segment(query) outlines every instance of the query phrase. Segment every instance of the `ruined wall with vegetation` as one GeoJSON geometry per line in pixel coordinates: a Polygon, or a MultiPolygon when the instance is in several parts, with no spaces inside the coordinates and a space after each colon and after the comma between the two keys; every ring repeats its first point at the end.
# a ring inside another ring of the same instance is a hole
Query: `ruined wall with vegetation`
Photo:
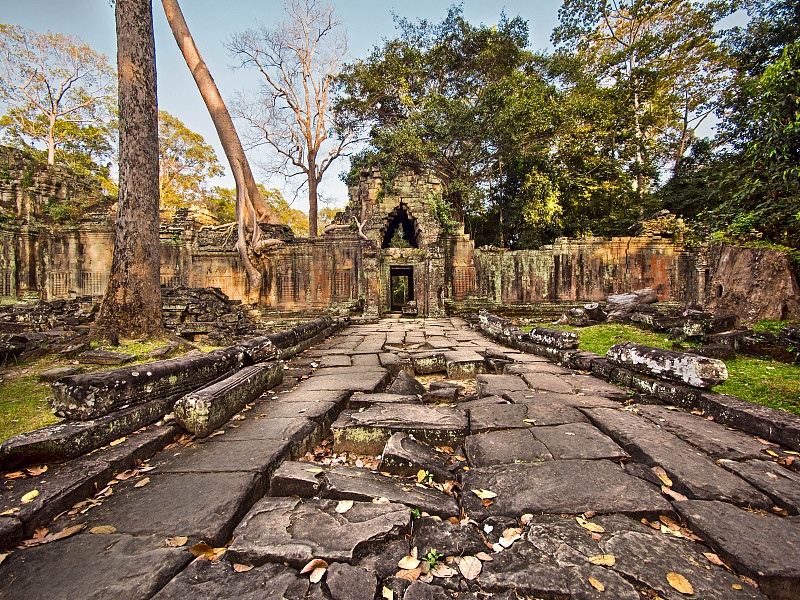
{"type": "MultiPolygon", "coordinates": [[[[262,313],[315,314],[363,311],[379,315],[392,309],[392,274],[397,268],[409,274],[414,302],[420,316],[464,312],[484,308],[499,312],[521,314],[563,310],[563,303],[597,301],[610,295],[651,286],[663,301],[698,301],[712,311],[738,313],[744,320],[800,318],[800,295],[796,267],[787,256],[775,250],[717,245],[689,249],[666,233],[647,230],[637,237],[562,239],[540,249],[513,251],[490,247],[476,248],[461,224],[438,219],[432,206],[441,196],[441,185],[431,177],[409,173],[399,176],[387,190],[383,188],[379,173],[364,172],[358,185],[351,187],[351,203],[327,232],[316,238],[295,238],[289,228],[267,233],[286,242],[265,252],[258,260],[263,276],[260,307],[262,313]]],[[[113,199],[104,195],[97,181],[38,163],[27,153],[0,146],[0,298],[26,301],[102,294],[108,281],[113,247],[113,199]]],[[[247,278],[234,247],[235,229],[200,227],[183,215],[161,226],[162,285],[218,288],[234,300],[248,297],[247,278]]]]}

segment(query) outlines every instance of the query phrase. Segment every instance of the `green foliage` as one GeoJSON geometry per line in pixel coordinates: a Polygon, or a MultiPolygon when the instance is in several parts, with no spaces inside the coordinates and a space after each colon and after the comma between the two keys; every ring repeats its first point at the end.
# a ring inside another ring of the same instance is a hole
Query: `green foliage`
{"type": "Polygon", "coordinates": [[[448,235],[453,233],[458,222],[454,217],[454,210],[452,204],[443,198],[436,197],[429,199],[428,203],[432,217],[436,220],[443,234],[448,235]]]}
{"type": "Polygon", "coordinates": [[[444,556],[432,549],[422,560],[427,563],[428,567],[428,571],[434,570],[438,563],[444,556]]]}

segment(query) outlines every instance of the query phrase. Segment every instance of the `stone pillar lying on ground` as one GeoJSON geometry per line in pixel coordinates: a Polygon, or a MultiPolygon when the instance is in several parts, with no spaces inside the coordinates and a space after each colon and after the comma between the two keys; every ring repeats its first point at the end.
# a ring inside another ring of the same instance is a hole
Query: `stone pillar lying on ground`
{"type": "Polygon", "coordinates": [[[637,372],[672,381],[702,388],[711,388],[725,381],[729,377],[725,363],[719,360],[681,352],[650,347],[629,342],[611,346],[607,353],[607,357],[610,362],[637,372]]]}
{"type": "Polygon", "coordinates": [[[52,410],[58,416],[78,420],[94,419],[125,407],[137,405],[160,398],[184,393],[213,381],[242,366],[247,359],[243,350],[237,346],[213,351],[199,356],[187,356],[92,373],[63,377],[52,384],[53,395],[52,410]]]}
{"type": "Polygon", "coordinates": [[[527,341],[549,347],[561,349],[569,349],[578,348],[580,339],[580,334],[570,331],[536,327],[529,332],[522,338],[527,341]]]}
{"type": "Polygon", "coordinates": [[[176,421],[188,431],[200,437],[206,437],[225,422],[248,403],[282,381],[283,373],[283,366],[281,362],[269,362],[246,367],[227,378],[204,388],[188,394],[176,402],[174,409],[176,421]]]}

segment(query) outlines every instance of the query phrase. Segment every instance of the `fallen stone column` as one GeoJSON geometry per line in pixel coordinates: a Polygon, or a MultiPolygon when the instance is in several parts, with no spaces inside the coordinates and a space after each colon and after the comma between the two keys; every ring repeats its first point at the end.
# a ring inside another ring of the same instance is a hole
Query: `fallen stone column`
{"type": "Polygon", "coordinates": [[[84,420],[94,419],[120,409],[156,399],[183,393],[197,388],[223,376],[233,370],[240,368],[248,360],[242,348],[232,347],[213,351],[201,356],[182,357],[92,373],[63,377],[52,384],[53,393],[52,410],[56,415],[71,419],[84,420]]]}
{"type": "Polygon", "coordinates": [[[200,437],[206,437],[225,422],[249,402],[261,395],[264,391],[273,387],[282,381],[283,373],[283,366],[281,362],[269,362],[246,367],[223,380],[186,395],[176,402],[174,409],[176,421],[188,431],[200,437]]]}
{"type": "Polygon", "coordinates": [[[719,360],[670,350],[659,349],[629,342],[611,346],[607,353],[607,357],[610,362],[637,372],[680,383],[702,388],[711,388],[725,381],[729,377],[725,363],[719,360]]]}
{"type": "Polygon", "coordinates": [[[523,336],[523,339],[533,343],[560,349],[574,349],[579,347],[580,335],[574,332],[563,330],[544,328],[535,328],[523,336]]]}

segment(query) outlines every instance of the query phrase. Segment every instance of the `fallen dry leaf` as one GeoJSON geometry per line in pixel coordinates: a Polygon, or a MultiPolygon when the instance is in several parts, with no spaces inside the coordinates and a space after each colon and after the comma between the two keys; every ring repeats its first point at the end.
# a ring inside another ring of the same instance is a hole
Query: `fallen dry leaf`
{"type": "Polygon", "coordinates": [[[704,552],[703,554],[708,560],[714,564],[719,565],[717,566],[728,567],[717,554],[709,552],[704,552]]]}
{"type": "Polygon", "coordinates": [[[27,504],[31,502],[39,495],[39,491],[35,489],[23,495],[21,499],[21,503],[23,504],[27,504]]]}
{"type": "Polygon", "coordinates": [[[4,516],[7,515],[12,515],[20,511],[20,507],[14,507],[12,508],[7,510],[0,513],[0,515],[4,516]]]}
{"type": "Polygon", "coordinates": [[[196,557],[205,556],[210,556],[213,552],[213,548],[209,545],[204,542],[199,542],[190,548],[190,552],[196,557]]]}
{"type": "Polygon", "coordinates": [[[180,547],[185,545],[188,541],[188,537],[184,536],[176,536],[165,539],[165,545],[168,547],[180,547]]]}
{"type": "Polygon", "coordinates": [[[10,553],[3,553],[1,554],[0,555],[0,564],[2,564],[7,557],[8,557],[10,553]]]}
{"type": "Polygon", "coordinates": [[[605,533],[604,528],[598,524],[592,523],[579,516],[575,517],[578,524],[589,531],[596,533],[605,533]]]}
{"type": "Polygon", "coordinates": [[[764,451],[769,455],[776,458],[780,458],[780,455],[775,452],[771,450],[768,449],[764,451]]]}
{"type": "Polygon", "coordinates": [[[122,443],[123,442],[127,439],[126,437],[123,437],[119,438],[110,442],[109,445],[111,446],[115,446],[122,443]]]}
{"type": "Polygon", "coordinates": [[[738,590],[742,590],[742,586],[739,584],[732,584],[732,588],[738,590]]]}
{"type": "Polygon", "coordinates": [[[689,498],[677,492],[666,486],[662,486],[661,491],[666,495],[677,501],[687,501],[689,498]]]}
{"type": "Polygon", "coordinates": [[[134,485],[135,488],[139,488],[145,486],[143,485],[147,485],[150,481],[149,477],[145,477],[134,485]]]}
{"type": "Polygon", "coordinates": [[[324,471],[324,470],[320,468],[307,468],[309,469],[305,469],[305,471],[310,472],[316,474],[325,472],[324,471]]]}
{"type": "Polygon", "coordinates": [[[478,490],[473,489],[472,492],[477,495],[481,500],[486,500],[498,497],[496,493],[489,490],[482,489],[478,490]]]}
{"type": "Polygon", "coordinates": [[[90,534],[111,534],[116,532],[116,527],[108,525],[103,525],[97,526],[90,529],[90,534]]]}
{"type": "Polygon", "coordinates": [[[390,589],[384,586],[382,590],[382,598],[385,600],[394,600],[394,592],[390,589]]]}
{"type": "Polygon", "coordinates": [[[233,566],[234,571],[238,573],[245,572],[246,572],[254,568],[252,565],[247,565],[238,563],[234,563],[233,566]]]}
{"type": "Polygon", "coordinates": [[[605,587],[601,582],[596,579],[592,577],[591,576],[588,580],[591,585],[596,589],[601,592],[605,591],[605,587]]]}
{"type": "Polygon", "coordinates": [[[534,516],[529,513],[525,513],[527,514],[523,514],[520,518],[520,523],[524,526],[526,526],[533,520],[534,516]]]}
{"type": "Polygon", "coordinates": [[[409,555],[402,558],[398,563],[398,568],[405,570],[409,570],[417,568],[421,562],[418,558],[409,555]]]}
{"type": "Polygon", "coordinates": [[[596,555],[588,558],[588,562],[597,565],[612,567],[615,565],[616,560],[614,555],[606,554],[602,554],[600,555],[596,555]]]}
{"type": "Polygon", "coordinates": [[[84,524],[79,524],[69,527],[68,527],[54,535],[46,537],[48,538],[44,541],[54,541],[66,538],[76,534],[83,530],[87,526],[84,524]]]}
{"type": "Polygon", "coordinates": [[[418,580],[422,572],[420,567],[414,568],[416,569],[402,570],[398,571],[395,575],[395,577],[412,581],[418,580]]]}
{"type": "Polygon", "coordinates": [[[37,476],[47,471],[48,468],[47,465],[40,465],[42,466],[31,467],[26,469],[27,473],[32,476],[37,476]]]}
{"type": "Polygon", "coordinates": [[[672,487],[673,483],[667,474],[664,469],[658,466],[650,468],[655,473],[665,486],[672,487]]]}
{"type": "Polygon", "coordinates": [[[338,503],[335,509],[336,512],[341,514],[345,513],[351,509],[354,505],[354,501],[350,500],[342,500],[338,502],[338,503]]]}
{"type": "Polygon", "coordinates": [[[388,498],[384,497],[379,497],[381,498],[373,498],[372,503],[379,504],[388,504],[391,502],[388,498]]]}
{"type": "Polygon", "coordinates": [[[676,531],[680,531],[680,525],[675,521],[669,517],[664,515],[659,516],[660,521],[671,530],[676,531]]]}
{"type": "Polygon", "coordinates": [[[310,561],[301,569],[300,574],[303,574],[314,571],[314,569],[321,568],[325,568],[329,565],[324,559],[316,558],[310,561]]]}
{"type": "Polygon", "coordinates": [[[322,578],[326,572],[327,567],[316,567],[311,573],[309,577],[310,583],[318,583],[322,578]]]}
{"type": "Polygon", "coordinates": [[[474,580],[480,573],[482,569],[482,563],[476,556],[463,556],[458,564],[459,570],[464,578],[468,580],[474,580]]]}
{"type": "Polygon", "coordinates": [[[453,576],[457,574],[457,571],[451,567],[442,563],[438,563],[435,568],[430,571],[430,574],[436,577],[444,578],[448,578],[453,576]]]}
{"type": "Polygon", "coordinates": [[[26,472],[20,471],[14,471],[16,472],[11,472],[4,475],[5,478],[11,479],[26,478],[27,476],[26,472]]]}
{"type": "Polygon", "coordinates": [[[493,561],[493,560],[492,556],[484,552],[480,552],[475,555],[479,560],[489,562],[493,561]]]}
{"type": "Polygon", "coordinates": [[[674,572],[669,572],[666,577],[667,581],[670,585],[672,587],[683,594],[688,595],[694,594],[694,589],[688,580],[683,576],[674,572]]]}
{"type": "Polygon", "coordinates": [[[124,481],[134,476],[138,475],[138,470],[132,470],[127,470],[122,472],[115,475],[115,479],[120,481],[124,481]]]}

